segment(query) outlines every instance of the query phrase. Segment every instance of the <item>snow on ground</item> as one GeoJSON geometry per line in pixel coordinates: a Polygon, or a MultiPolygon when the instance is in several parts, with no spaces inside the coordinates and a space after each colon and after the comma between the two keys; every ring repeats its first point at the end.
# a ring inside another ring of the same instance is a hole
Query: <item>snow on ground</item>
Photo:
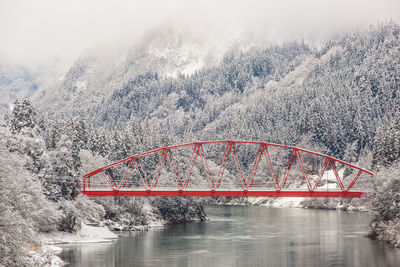
{"type": "Polygon", "coordinates": [[[301,207],[300,203],[306,199],[303,197],[282,197],[277,199],[269,206],[276,207],[301,207]]]}
{"type": "MultiPolygon", "coordinates": [[[[323,175],[321,179],[321,182],[325,180],[326,181],[328,182],[328,189],[335,189],[339,188],[336,177],[333,171],[334,170],[326,170],[323,175]]],[[[345,169],[343,168],[341,169],[339,169],[338,172],[339,177],[343,180],[344,172],[345,169]]],[[[325,189],[321,187],[320,189],[325,189]]],[[[325,187],[326,189],[326,186],[325,187]]]]}
{"type": "Polygon", "coordinates": [[[53,232],[45,234],[42,234],[41,239],[43,246],[41,247],[41,251],[31,251],[35,267],[36,266],[52,266],[50,267],[63,266],[64,262],[55,254],[59,254],[62,250],[62,248],[53,245],[56,244],[77,243],[98,242],[112,242],[119,237],[105,227],[100,227],[92,226],[81,223],[81,229],[77,233],[57,232],[53,232]]]}
{"type": "Polygon", "coordinates": [[[103,240],[113,240],[118,238],[118,236],[117,235],[113,233],[105,227],[100,227],[90,226],[83,223],[81,225],[81,229],[78,233],[81,237],[85,238],[103,240]]]}
{"type": "Polygon", "coordinates": [[[47,234],[42,235],[42,241],[46,244],[57,244],[74,243],[97,242],[111,242],[118,238],[118,236],[110,231],[105,227],[98,227],[87,225],[83,223],[81,225],[81,229],[76,233],[58,232],[54,232],[47,234]]]}
{"type": "MultiPolygon", "coordinates": [[[[259,197],[247,197],[246,200],[246,204],[247,204],[272,207],[302,207],[301,202],[306,198],[302,197],[281,197],[277,198],[259,197]]],[[[237,203],[232,202],[233,205],[237,205],[237,203]]]]}
{"type": "Polygon", "coordinates": [[[43,245],[40,251],[33,250],[29,250],[30,253],[32,257],[32,262],[31,262],[33,266],[44,266],[55,267],[64,266],[65,264],[60,257],[56,256],[63,250],[61,248],[53,245],[43,245]]]}

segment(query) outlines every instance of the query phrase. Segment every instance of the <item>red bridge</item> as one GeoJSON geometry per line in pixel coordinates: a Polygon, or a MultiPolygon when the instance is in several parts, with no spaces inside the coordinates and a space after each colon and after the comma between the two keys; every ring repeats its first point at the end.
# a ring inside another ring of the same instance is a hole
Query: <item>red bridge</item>
{"type": "Polygon", "coordinates": [[[226,196],[289,197],[360,197],[368,192],[368,186],[374,174],[364,169],[330,156],[296,147],[263,142],[237,141],[215,141],[197,142],[161,148],[135,155],[129,157],[91,172],[84,175],[81,182],[81,192],[89,196],[226,196]],[[357,180],[360,186],[356,187],[357,180]]]}

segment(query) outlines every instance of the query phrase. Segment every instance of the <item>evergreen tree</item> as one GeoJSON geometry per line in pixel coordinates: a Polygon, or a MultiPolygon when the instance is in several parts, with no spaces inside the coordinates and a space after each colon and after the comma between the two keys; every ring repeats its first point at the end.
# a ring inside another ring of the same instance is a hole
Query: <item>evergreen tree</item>
{"type": "Polygon", "coordinates": [[[37,124],[37,114],[35,110],[32,105],[31,101],[28,99],[23,99],[22,101],[16,100],[14,103],[13,110],[10,117],[10,121],[9,122],[12,133],[19,133],[22,129],[27,128],[33,128],[38,125],[37,124]]]}

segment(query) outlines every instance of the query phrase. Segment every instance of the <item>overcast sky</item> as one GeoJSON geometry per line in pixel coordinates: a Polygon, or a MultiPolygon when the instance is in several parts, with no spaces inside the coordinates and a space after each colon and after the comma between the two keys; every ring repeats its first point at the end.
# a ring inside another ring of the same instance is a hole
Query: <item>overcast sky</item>
{"type": "Polygon", "coordinates": [[[80,54],[94,47],[105,46],[131,45],[144,31],[169,23],[193,31],[205,32],[223,28],[247,30],[262,36],[271,41],[279,42],[302,38],[312,41],[324,40],[331,35],[393,19],[396,23],[400,21],[400,0],[241,0],[200,0],[196,1],[184,0],[145,0],[141,1],[103,0],[0,0],[0,61],[22,64],[40,64],[57,59],[64,62],[76,59],[80,54]]]}

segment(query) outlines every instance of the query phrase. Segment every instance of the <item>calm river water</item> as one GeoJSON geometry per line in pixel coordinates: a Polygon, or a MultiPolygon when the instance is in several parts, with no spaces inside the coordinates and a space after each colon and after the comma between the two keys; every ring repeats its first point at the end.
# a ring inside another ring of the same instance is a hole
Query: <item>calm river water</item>
{"type": "Polygon", "coordinates": [[[372,241],[365,237],[370,217],[367,213],[288,208],[277,208],[246,206],[209,206],[206,210],[210,220],[206,222],[166,226],[161,228],[154,228],[144,232],[123,233],[115,243],[92,243],[64,245],[61,256],[63,260],[70,262],[70,266],[255,266],[400,266],[400,250],[396,250],[381,242],[372,241]]]}

